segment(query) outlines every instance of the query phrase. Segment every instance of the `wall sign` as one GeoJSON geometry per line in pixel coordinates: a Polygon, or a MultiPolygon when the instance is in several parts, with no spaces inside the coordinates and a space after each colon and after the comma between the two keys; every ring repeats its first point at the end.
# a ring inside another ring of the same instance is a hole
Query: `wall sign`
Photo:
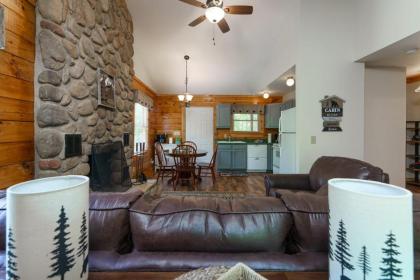
{"type": "Polygon", "coordinates": [[[341,129],[340,125],[343,115],[343,104],[346,102],[338,96],[333,95],[331,96],[325,96],[325,99],[320,100],[322,108],[322,117],[324,121],[323,124],[323,132],[337,132],[342,131],[342,127],[341,129]]]}

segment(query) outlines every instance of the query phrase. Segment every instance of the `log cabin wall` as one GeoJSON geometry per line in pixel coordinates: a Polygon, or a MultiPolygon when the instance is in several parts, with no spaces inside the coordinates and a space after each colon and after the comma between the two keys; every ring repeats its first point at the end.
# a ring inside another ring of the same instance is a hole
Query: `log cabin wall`
{"type": "MultiPolygon", "coordinates": [[[[176,95],[160,95],[156,97],[154,112],[154,120],[152,124],[157,135],[158,134],[168,133],[168,135],[172,135],[174,131],[181,131],[181,135],[185,138],[185,107],[180,106],[176,95]]],[[[249,104],[259,104],[282,103],[282,97],[278,96],[271,97],[268,99],[264,99],[260,96],[249,96],[243,95],[239,96],[225,95],[207,95],[205,96],[194,96],[191,106],[214,107],[214,124],[216,119],[216,105],[224,103],[249,104]]],[[[265,138],[268,132],[276,133],[276,130],[271,130],[265,129],[264,121],[264,115],[260,120],[260,127],[262,127],[259,133],[251,132],[237,132],[227,129],[216,129],[215,124],[214,125],[215,140],[223,139],[225,135],[230,136],[234,139],[256,139],[265,138]]]]}
{"type": "Polygon", "coordinates": [[[0,51],[0,173],[0,188],[5,188],[20,182],[32,179],[34,172],[34,82],[35,38],[35,0],[0,0],[0,5],[4,8],[5,30],[5,49],[0,51]]]}

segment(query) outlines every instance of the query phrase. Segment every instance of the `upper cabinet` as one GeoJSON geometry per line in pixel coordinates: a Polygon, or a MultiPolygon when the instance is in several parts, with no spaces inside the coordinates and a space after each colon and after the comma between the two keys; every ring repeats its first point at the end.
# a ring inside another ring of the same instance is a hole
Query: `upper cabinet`
{"type": "Polygon", "coordinates": [[[231,126],[231,104],[218,104],[217,107],[217,115],[216,128],[229,129],[231,126]]]}
{"type": "Polygon", "coordinates": [[[267,104],[265,108],[265,128],[279,128],[279,121],[281,113],[282,105],[281,103],[274,103],[272,104],[267,104]]]}

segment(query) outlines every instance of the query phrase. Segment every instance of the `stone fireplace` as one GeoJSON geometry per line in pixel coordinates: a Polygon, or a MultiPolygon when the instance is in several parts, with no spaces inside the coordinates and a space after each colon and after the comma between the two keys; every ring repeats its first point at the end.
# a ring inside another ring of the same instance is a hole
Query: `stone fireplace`
{"type": "Polygon", "coordinates": [[[135,94],[132,88],[133,64],[133,29],[131,17],[124,0],[37,0],[36,62],[35,67],[35,144],[36,148],[35,163],[35,177],[44,177],[71,174],[88,175],[90,171],[89,160],[93,144],[121,141],[124,133],[129,133],[130,145],[123,148],[129,167],[133,148],[133,115],[135,94]],[[111,109],[98,105],[98,68],[115,77],[115,108],[111,109]],[[65,138],[66,134],[81,134],[82,148],[80,156],[65,157],[65,138]]]}

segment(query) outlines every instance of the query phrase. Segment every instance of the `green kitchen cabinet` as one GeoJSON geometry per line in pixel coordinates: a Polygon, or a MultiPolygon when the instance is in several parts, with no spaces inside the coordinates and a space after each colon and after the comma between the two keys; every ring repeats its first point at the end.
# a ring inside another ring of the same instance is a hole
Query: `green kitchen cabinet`
{"type": "Polygon", "coordinates": [[[231,126],[231,104],[218,104],[216,110],[216,116],[217,114],[216,121],[216,128],[227,129],[229,129],[231,126]]]}
{"type": "Polygon", "coordinates": [[[247,168],[247,146],[246,144],[242,145],[233,145],[232,153],[232,157],[231,170],[246,170],[247,168]]]}
{"type": "Polygon", "coordinates": [[[218,172],[243,171],[247,169],[247,144],[218,144],[217,164],[217,168],[218,172]]]}
{"type": "Polygon", "coordinates": [[[231,145],[219,145],[218,153],[217,158],[217,169],[220,170],[229,170],[231,167],[232,155],[232,151],[230,148],[231,145]]]}
{"type": "Polygon", "coordinates": [[[265,107],[265,128],[279,128],[279,121],[281,114],[282,103],[274,103],[272,104],[267,104],[265,107]]]}

